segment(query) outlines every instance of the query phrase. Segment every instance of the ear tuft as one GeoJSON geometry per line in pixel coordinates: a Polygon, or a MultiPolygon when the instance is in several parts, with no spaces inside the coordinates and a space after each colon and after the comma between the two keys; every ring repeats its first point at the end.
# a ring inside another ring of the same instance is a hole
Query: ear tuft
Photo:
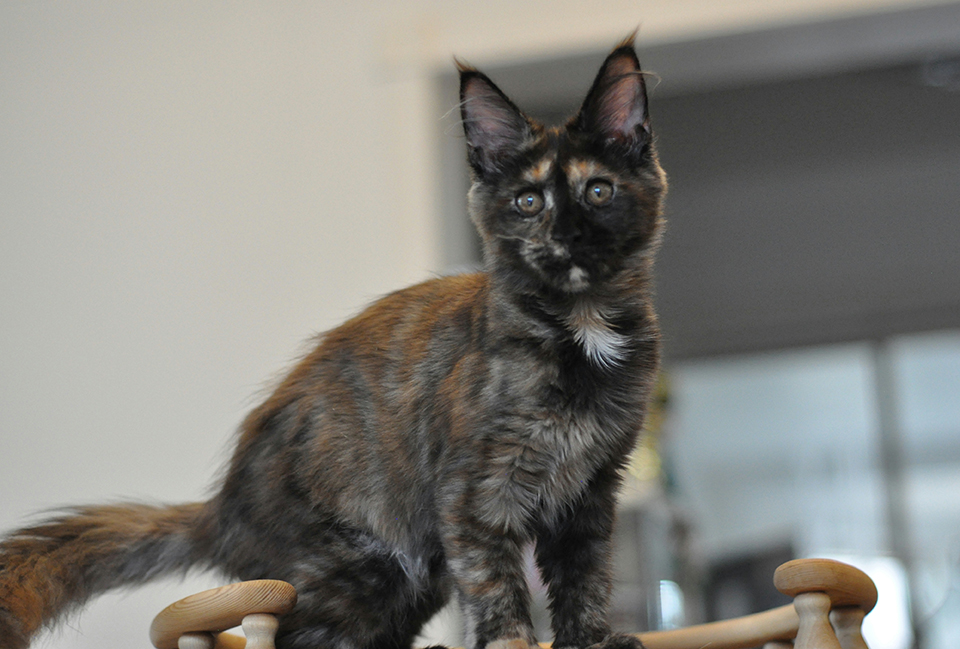
{"type": "Polygon", "coordinates": [[[477,72],[476,68],[471,65],[465,61],[456,56],[453,57],[454,64],[458,71],[458,72],[462,74],[468,72],[477,72]]]}
{"type": "Polygon", "coordinates": [[[457,59],[457,66],[460,72],[460,83],[461,115],[468,146],[468,159],[475,172],[482,176],[496,170],[501,162],[519,149],[531,132],[530,123],[524,115],[487,76],[457,59]]]}
{"type": "Polygon", "coordinates": [[[635,42],[639,32],[640,28],[639,26],[636,28],[614,47],[613,51],[619,50],[623,48],[635,49],[635,42]]]}

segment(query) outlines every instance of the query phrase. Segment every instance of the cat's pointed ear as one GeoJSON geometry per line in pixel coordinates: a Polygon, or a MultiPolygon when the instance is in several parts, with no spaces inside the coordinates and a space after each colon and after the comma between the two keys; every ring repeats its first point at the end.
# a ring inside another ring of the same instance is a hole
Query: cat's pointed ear
{"type": "Polygon", "coordinates": [[[579,113],[573,122],[575,128],[596,137],[605,144],[614,144],[625,147],[628,151],[640,153],[650,140],[651,134],[648,115],[646,85],[631,35],[619,45],[608,55],[596,77],[579,113]]]}
{"type": "Polygon", "coordinates": [[[531,125],[525,116],[487,76],[457,60],[457,64],[460,74],[460,106],[463,125],[468,147],[468,161],[476,173],[481,177],[496,171],[504,160],[517,151],[531,134],[531,125]]]}

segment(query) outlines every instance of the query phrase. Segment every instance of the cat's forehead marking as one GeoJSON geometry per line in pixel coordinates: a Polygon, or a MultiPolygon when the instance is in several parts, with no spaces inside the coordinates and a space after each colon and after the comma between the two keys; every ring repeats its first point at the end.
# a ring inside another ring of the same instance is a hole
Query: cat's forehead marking
{"type": "Polygon", "coordinates": [[[544,157],[538,161],[531,167],[524,171],[523,176],[524,180],[532,184],[537,184],[546,181],[550,176],[553,170],[554,160],[552,157],[544,157]]]}
{"type": "Polygon", "coordinates": [[[600,175],[604,172],[605,168],[596,161],[587,159],[577,158],[572,158],[565,164],[564,169],[566,175],[569,180],[570,184],[576,186],[584,183],[591,178],[600,175]]]}

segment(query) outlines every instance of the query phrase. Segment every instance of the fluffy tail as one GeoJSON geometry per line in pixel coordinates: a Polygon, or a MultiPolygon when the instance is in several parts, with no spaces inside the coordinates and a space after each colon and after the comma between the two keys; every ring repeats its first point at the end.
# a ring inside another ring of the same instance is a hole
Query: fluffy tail
{"type": "Polygon", "coordinates": [[[113,588],[140,583],[168,573],[185,570],[204,559],[199,540],[204,505],[198,503],[171,507],[159,507],[137,504],[76,508],[61,516],[18,531],[0,542],[0,649],[24,649],[38,630],[53,623],[61,615],[81,605],[92,596],[113,588]]]}

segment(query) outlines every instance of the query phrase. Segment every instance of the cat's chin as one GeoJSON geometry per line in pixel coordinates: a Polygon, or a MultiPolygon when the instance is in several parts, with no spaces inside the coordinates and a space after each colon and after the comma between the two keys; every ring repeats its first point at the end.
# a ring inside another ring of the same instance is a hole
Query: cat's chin
{"type": "Polygon", "coordinates": [[[576,296],[588,293],[595,283],[589,271],[577,265],[572,265],[564,271],[547,271],[539,268],[537,274],[542,282],[553,290],[563,294],[576,296]]]}
{"type": "Polygon", "coordinates": [[[568,272],[566,280],[564,283],[564,290],[571,293],[581,293],[586,291],[591,285],[589,272],[577,265],[572,265],[568,272]]]}

